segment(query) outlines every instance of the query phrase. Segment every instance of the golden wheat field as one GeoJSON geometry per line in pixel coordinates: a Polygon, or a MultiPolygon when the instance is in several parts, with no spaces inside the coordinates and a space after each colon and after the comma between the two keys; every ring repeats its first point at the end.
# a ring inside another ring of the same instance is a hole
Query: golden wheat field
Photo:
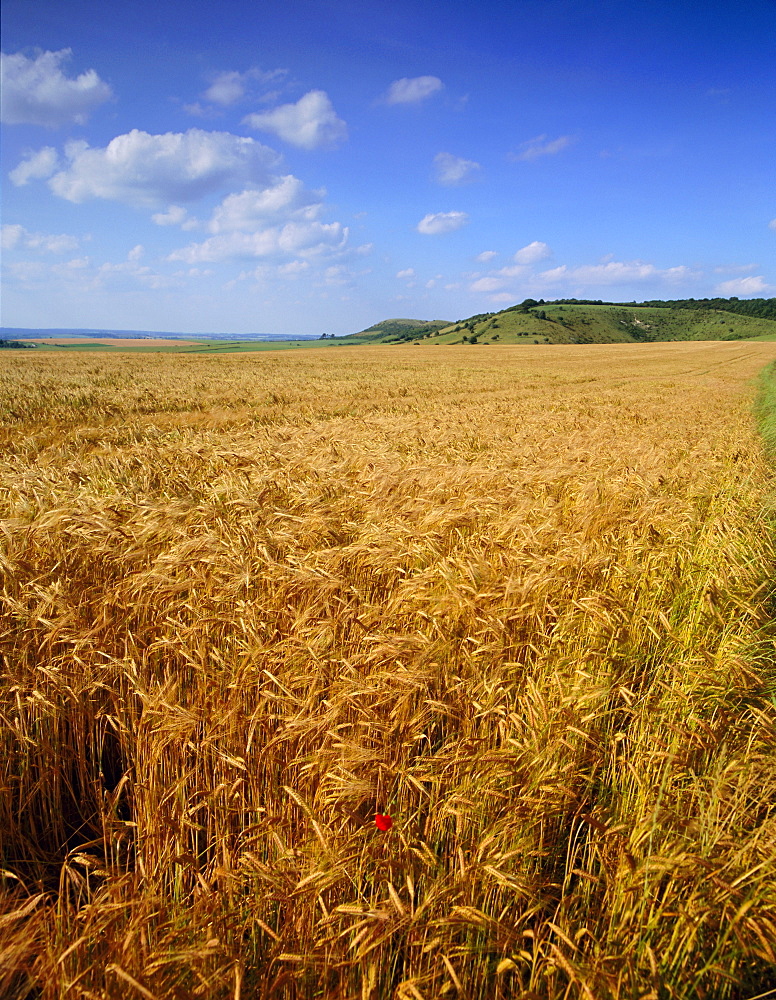
{"type": "Polygon", "coordinates": [[[772,343],[683,343],[576,347],[365,348],[250,354],[234,357],[7,353],[0,365],[2,596],[0,736],[0,995],[16,1000],[389,1000],[744,1000],[776,994],[776,676],[773,669],[773,486],[751,411],[757,373],[776,356],[772,343]]]}

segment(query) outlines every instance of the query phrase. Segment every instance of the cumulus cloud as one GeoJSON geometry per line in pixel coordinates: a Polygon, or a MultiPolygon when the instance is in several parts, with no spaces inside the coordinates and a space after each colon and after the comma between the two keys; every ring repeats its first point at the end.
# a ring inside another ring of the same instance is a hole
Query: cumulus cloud
{"type": "Polygon", "coordinates": [[[322,200],[325,195],[325,191],[310,191],[296,176],[289,175],[275,179],[269,186],[259,190],[249,189],[227,196],[216,209],[208,226],[212,234],[240,230],[251,231],[266,227],[267,222],[292,219],[311,221],[319,217],[323,208],[322,200]]]}
{"type": "Polygon", "coordinates": [[[534,241],[517,251],[514,256],[515,263],[522,265],[530,265],[538,262],[551,256],[552,253],[549,246],[545,243],[540,241],[534,241]]]}
{"type": "Polygon", "coordinates": [[[96,198],[152,207],[165,203],[195,200],[220,188],[246,182],[266,183],[272,168],[279,164],[279,156],[274,151],[250,138],[237,136],[227,132],[209,132],[193,128],[184,133],[169,133],[154,135],[136,129],[112,139],[106,148],[92,148],[85,142],[71,142],[64,147],[68,165],[49,180],[50,190],[64,199],[77,203],[96,198]]]}
{"type": "Polygon", "coordinates": [[[477,261],[482,263],[486,263],[498,256],[497,251],[484,251],[475,257],[477,261]]]}
{"type": "Polygon", "coordinates": [[[318,256],[343,249],[348,237],[348,229],[339,223],[303,222],[290,221],[280,226],[271,226],[255,232],[242,232],[238,231],[223,233],[173,252],[167,259],[174,261],[178,260],[191,264],[237,259],[270,258],[289,256],[305,258],[318,256]]]}
{"type": "Polygon", "coordinates": [[[13,250],[18,246],[25,232],[25,228],[17,224],[4,224],[0,229],[0,246],[4,250],[13,250]]]}
{"type": "Polygon", "coordinates": [[[337,287],[349,284],[351,280],[351,275],[345,266],[341,265],[333,265],[326,268],[323,273],[323,283],[328,286],[337,287]]]}
{"type": "Polygon", "coordinates": [[[510,154],[509,158],[515,161],[532,161],[544,156],[555,155],[572,144],[574,140],[571,135],[563,135],[550,141],[545,133],[531,139],[521,144],[519,152],[510,154]]]}
{"type": "Polygon", "coordinates": [[[154,213],[151,218],[156,225],[163,226],[179,226],[185,229],[195,228],[198,224],[196,219],[189,218],[187,210],[184,207],[176,205],[170,205],[166,212],[154,213]]]}
{"type": "Polygon", "coordinates": [[[309,150],[334,147],[347,138],[347,127],[345,122],[338,117],[327,94],[320,90],[313,90],[304,95],[298,102],[282,105],[269,111],[250,114],[243,121],[252,128],[271,133],[292,145],[309,150]]]}
{"type": "Polygon", "coordinates": [[[226,106],[236,103],[245,94],[246,86],[246,80],[245,75],[235,71],[231,71],[218,74],[203,95],[208,101],[226,106]]]}
{"type": "Polygon", "coordinates": [[[756,296],[773,291],[772,287],[765,281],[763,276],[749,276],[738,279],[729,280],[718,285],[715,290],[719,294],[726,297],[735,296],[756,296]]]}
{"type": "Polygon", "coordinates": [[[153,290],[158,290],[181,286],[181,280],[179,275],[169,275],[154,271],[150,266],[138,264],[139,258],[142,254],[143,247],[135,247],[128,255],[126,260],[118,263],[105,263],[99,266],[94,277],[93,287],[103,287],[117,284],[120,286],[128,281],[132,283],[136,282],[153,290]]]}
{"type": "Polygon", "coordinates": [[[659,272],[663,280],[671,284],[679,284],[699,278],[701,276],[700,272],[684,265],[667,268],[659,272]]]}
{"type": "Polygon", "coordinates": [[[237,259],[294,257],[304,259],[335,254],[344,248],[348,238],[348,229],[338,222],[324,223],[319,219],[324,209],[325,191],[307,189],[300,180],[292,175],[274,178],[262,188],[249,188],[226,196],[214,210],[207,227],[212,236],[204,241],[177,250],[167,259],[184,261],[190,264],[237,259]]]}
{"type": "Polygon", "coordinates": [[[661,269],[650,263],[639,261],[624,262],[609,260],[598,264],[573,267],[562,266],[541,272],[538,277],[543,283],[554,284],[562,282],[592,286],[624,285],[652,280],[670,284],[680,284],[698,277],[698,273],[683,265],[665,269],[661,269]]]}
{"type": "Polygon", "coordinates": [[[775,231],[776,231],[776,218],[772,219],[769,224],[769,228],[775,231]]]}
{"type": "Polygon", "coordinates": [[[497,274],[506,278],[524,277],[530,270],[530,266],[522,264],[515,264],[499,269],[497,274]]]}
{"type": "Polygon", "coordinates": [[[661,269],[650,263],[639,261],[622,262],[607,258],[592,265],[569,266],[564,265],[537,271],[537,267],[552,254],[546,243],[535,241],[520,249],[514,256],[515,263],[483,275],[471,275],[470,291],[488,294],[494,303],[517,295],[517,289],[522,289],[523,294],[538,294],[543,288],[558,286],[569,289],[576,295],[585,294],[585,289],[600,286],[629,285],[650,282],[665,286],[686,284],[703,276],[685,265],[661,269]]]}
{"type": "Polygon", "coordinates": [[[296,278],[310,270],[310,265],[309,261],[301,260],[293,260],[279,266],[277,270],[280,275],[289,278],[296,278]]]}
{"type": "Polygon", "coordinates": [[[397,279],[409,279],[414,277],[415,273],[414,269],[410,267],[399,271],[395,274],[397,279]]]}
{"type": "Polygon", "coordinates": [[[480,163],[455,156],[446,152],[441,152],[434,157],[434,162],[438,182],[447,186],[454,186],[472,179],[473,175],[480,169],[480,163]]]}
{"type": "Polygon", "coordinates": [[[26,249],[51,253],[62,253],[74,251],[79,245],[78,239],[67,234],[53,235],[30,232],[20,225],[16,224],[2,225],[1,245],[4,250],[26,249]]]}
{"type": "Polygon", "coordinates": [[[418,224],[416,228],[419,233],[426,235],[436,235],[449,233],[457,230],[466,225],[469,220],[467,213],[458,211],[427,214],[418,224]]]}
{"type": "Polygon", "coordinates": [[[417,103],[428,98],[442,89],[444,85],[438,77],[428,75],[412,78],[402,78],[393,82],[390,86],[385,99],[388,104],[400,104],[417,103]]]}
{"type": "Polygon", "coordinates": [[[67,78],[62,71],[62,65],[73,53],[70,49],[40,52],[32,59],[20,54],[0,54],[0,117],[4,124],[31,124],[49,127],[57,127],[70,123],[82,124],[87,120],[89,113],[113,96],[111,89],[92,68],[74,78],[67,78]]]}
{"type": "MultiPolygon", "coordinates": [[[[202,96],[208,101],[226,107],[235,103],[245,96],[251,84],[255,82],[266,84],[280,79],[287,74],[287,70],[281,69],[265,72],[255,66],[245,72],[231,71],[222,71],[212,76],[210,85],[202,96]]],[[[195,104],[192,109],[199,107],[195,104]]]]}
{"type": "Polygon", "coordinates": [[[15,169],[9,172],[9,177],[15,186],[24,186],[32,179],[44,179],[52,175],[58,166],[58,157],[55,148],[46,146],[36,152],[30,150],[15,169]]]}
{"type": "Polygon", "coordinates": [[[502,279],[495,277],[482,277],[472,283],[470,290],[474,292],[480,292],[491,293],[499,290],[503,288],[505,283],[502,279]]]}
{"type": "Polygon", "coordinates": [[[552,284],[567,280],[582,284],[597,285],[613,285],[646,280],[658,276],[658,270],[654,265],[640,262],[624,262],[610,261],[605,263],[590,265],[584,265],[573,268],[563,265],[540,273],[539,278],[543,281],[552,284]]]}

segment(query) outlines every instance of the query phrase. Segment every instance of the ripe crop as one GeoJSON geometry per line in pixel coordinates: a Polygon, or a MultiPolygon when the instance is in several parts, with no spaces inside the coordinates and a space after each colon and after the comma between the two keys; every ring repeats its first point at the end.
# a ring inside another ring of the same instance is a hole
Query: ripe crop
{"type": "Polygon", "coordinates": [[[771,610],[774,555],[771,475],[751,416],[755,375],[775,355],[772,344],[679,343],[572,347],[370,348],[200,357],[8,353],[0,369],[2,592],[0,736],[0,994],[17,998],[362,998],[745,998],[773,987],[776,932],[776,708],[771,610]]]}

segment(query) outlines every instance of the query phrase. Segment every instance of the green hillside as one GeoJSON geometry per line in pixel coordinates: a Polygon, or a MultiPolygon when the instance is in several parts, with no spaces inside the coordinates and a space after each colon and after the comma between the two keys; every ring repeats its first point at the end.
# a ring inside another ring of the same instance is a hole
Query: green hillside
{"type": "Polygon", "coordinates": [[[413,319],[393,318],[378,323],[358,333],[350,335],[341,339],[366,343],[400,343],[422,339],[452,325],[447,321],[426,321],[413,319]]]}
{"type": "Polygon", "coordinates": [[[345,339],[365,343],[470,344],[576,344],[628,342],[653,342],[687,340],[720,340],[769,339],[776,336],[776,320],[704,305],[693,306],[686,302],[660,305],[559,302],[538,302],[529,299],[523,303],[498,312],[480,314],[448,325],[440,321],[387,320],[345,339]]]}

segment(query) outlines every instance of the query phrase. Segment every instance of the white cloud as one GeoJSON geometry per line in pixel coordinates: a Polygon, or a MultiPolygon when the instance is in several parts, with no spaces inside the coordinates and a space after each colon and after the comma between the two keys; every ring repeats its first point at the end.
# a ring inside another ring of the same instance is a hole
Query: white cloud
{"type": "Polygon", "coordinates": [[[246,182],[267,183],[270,169],[279,164],[279,156],[274,151],[250,138],[237,136],[227,132],[209,132],[194,128],[184,133],[169,133],[154,135],[136,129],[115,138],[104,148],[90,148],[86,142],[71,142],[64,148],[69,165],[49,180],[50,189],[60,197],[78,203],[97,198],[150,207],[167,202],[192,201],[223,187],[246,182]]]}
{"type": "Polygon", "coordinates": [[[325,285],[336,287],[349,284],[352,277],[345,266],[341,265],[334,265],[325,269],[323,276],[323,280],[325,285]]]}
{"type": "MultiPolygon", "coordinates": [[[[508,290],[522,287],[524,292],[537,293],[545,286],[561,286],[573,290],[575,295],[584,294],[586,287],[628,285],[650,281],[663,286],[679,285],[698,280],[702,277],[700,273],[684,265],[661,269],[652,264],[639,261],[623,262],[605,258],[596,264],[571,267],[563,265],[537,272],[535,266],[552,255],[548,245],[539,241],[535,241],[520,249],[514,256],[514,260],[519,262],[490,272],[484,276],[472,274],[471,292],[487,293],[503,292],[502,299],[506,296],[508,290]]],[[[500,301],[497,295],[492,301],[500,301]]]]}
{"type": "Polygon", "coordinates": [[[486,263],[498,256],[498,253],[495,251],[485,251],[477,255],[475,259],[479,262],[486,263]]]}
{"type": "Polygon", "coordinates": [[[497,291],[503,288],[505,283],[502,279],[494,277],[483,277],[473,282],[470,288],[471,291],[489,293],[497,291]]]}
{"type": "Polygon", "coordinates": [[[24,186],[32,179],[44,179],[52,175],[58,166],[58,157],[55,148],[46,146],[36,152],[29,151],[24,158],[15,169],[9,172],[9,177],[15,186],[24,186]]]}
{"type": "Polygon", "coordinates": [[[514,256],[515,262],[522,265],[530,265],[547,258],[552,255],[550,248],[546,243],[538,241],[534,241],[517,251],[514,256]]]}
{"type": "Polygon", "coordinates": [[[205,119],[218,117],[219,113],[211,108],[206,107],[198,102],[188,103],[183,105],[183,108],[186,113],[192,116],[205,119]]]}
{"type": "Polygon", "coordinates": [[[562,282],[579,286],[594,286],[625,285],[647,281],[654,281],[674,285],[699,278],[699,273],[683,265],[665,269],[661,269],[650,263],[639,261],[624,262],[612,260],[607,260],[597,264],[568,267],[564,265],[541,272],[536,277],[544,284],[557,284],[562,282]]]}
{"type": "Polygon", "coordinates": [[[537,276],[542,282],[553,284],[560,282],[570,273],[566,265],[562,265],[542,272],[537,276]]]}
{"type": "MultiPolygon", "coordinates": [[[[287,69],[278,69],[265,72],[256,67],[252,67],[243,73],[236,71],[223,71],[210,76],[211,84],[202,96],[208,101],[226,107],[235,103],[245,96],[252,82],[267,84],[280,79],[287,75],[287,69]]],[[[189,106],[192,113],[203,114],[203,109],[198,104],[189,106]]],[[[276,99],[277,92],[270,94],[264,94],[258,100],[276,99]]]]}
{"type": "Polygon", "coordinates": [[[279,106],[270,111],[248,115],[243,121],[252,128],[272,133],[292,145],[309,150],[336,146],[347,138],[347,127],[345,122],[338,117],[327,94],[320,90],[313,90],[304,95],[298,102],[279,106]]]}
{"type": "Polygon", "coordinates": [[[163,226],[179,226],[183,229],[188,230],[195,228],[199,225],[197,220],[188,216],[188,212],[184,207],[176,205],[170,205],[166,212],[154,213],[151,218],[156,225],[163,226]]]}
{"type": "Polygon", "coordinates": [[[776,218],[775,218],[769,222],[769,228],[775,231],[776,231],[776,218]]]}
{"type": "Polygon", "coordinates": [[[309,261],[301,260],[293,260],[278,267],[278,273],[285,277],[294,278],[310,270],[310,265],[309,261]]]}
{"type": "Polygon", "coordinates": [[[26,231],[24,227],[18,224],[4,224],[0,230],[0,246],[5,250],[12,250],[17,248],[23,238],[26,231]]]}
{"type": "Polygon", "coordinates": [[[238,101],[245,94],[246,84],[245,76],[239,72],[231,71],[218,74],[203,95],[208,101],[226,106],[230,105],[238,101]]]}
{"type": "Polygon", "coordinates": [[[455,156],[446,152],[441,152],[434,157],[434,163],[437,173],[437,179],[442,185],[453,186],[471,179],[473,174],[480,169],[480,163],[455,156]]]}
{"type": "Polygon", "coordinates": [[[426,235],[434,235],[450,233],[466,225],[469,220],[467,213],[456,211],[444,213],[427,214],[418,224],[416,228],[419,233],[426,235]]]}
{"type": "Polygon", "coordinates": [[[543,156],[554,155],[571,145],[575,139],[569,135],[564,135],[552,140],[548,140],[547,135],[541,134],[521,144],[520,152],[509,154],[509,158],[516,161],[532,161],[543,156]]]}
{"type": "Polygon", "coordinates": [[[265,258],[269,259],[326,257],[344,250],[350,231],[339,222],[323,223],[319,219],[324,210],[325,190],[308,190],[293,174],[274,178],[262,188],[249,188],[226,196],[214,210],[206,228],[213,235],[208,239],[174,251],[168,259],[194,264],[235,259],[265,258]]]}
{"type": "Polygon", "coordinates": [[[763,276],[748,276],[743,278],[723,282],[716,287],[715,291],[719,294],[727,297],[734,296],[757,296],[769,292],[773,290],[772,286],[765,282],[763,276]]]}
{"type": "Polygon", "coordinates": [[[24,249],[53,253],[65,253],[76,249],[79,244],[78,239],[67,234],[55,235],[30,232],[20,225],[16,224],[2,225],[2,240],[1,245],[4,250],[24,249]]]}
{"type": "Polygon", "coordinates": [[[409,279],[414,277],[415,273],[414,269],[410,267],[399,271],[395,274],[397,279],[409,279]]]}
{"type": "Polygon", "coordinates": [[[290,221],[280,226],[272,226],[253,232],[243,232],[235,231],[218,234],[200,243],[195,243],[169,254],[168,260],[179,260],[189,264],[195,264],[236,259],[267,258],[294,256],[305,258],[318,256],[343,250],[348,238],[348,229],[337,222],[325,224],[317,221],[307,222],[290,221]]]}
{"type": "Polygon", "coordinates": [[[247,189],[239,193],[228,195],[216,209],[208,226],[212,234],[237,230],[252,231],[265,228],[269,221],[296,219],[310,221],[319,217],[323,208],[322,199],[325,195],[325,191],[310,191],[292,174],[274,180],[272,184],[261,190],[247,189]]]}
{"type": "Polygon", "coordinates": [[[437,76],[422,76],[413,78],[402,78],[393,82],[390,86],[386,96],[386,103],[391,104],[397,104],[416,103],[425,99],[440,91],[444,87],[442,82],[437,76]]]}
{"type": "Polygon", "coordinates": [[[701,276],[699,272],[693,270],[685,265],[680,265],[660,271],[662,279],[671,284],[680,284],[687,281],[693,280],[701,276]]]}
{"type": "Polygon", "coordinates": [[[526,275],[530,269],[528,265],[516,264],[499,269],[498,274],[503,277],[510,278],[522,277],[526,275]]]}
{"type": "Polygon", "coordinates": [[[106,285],[121,284],[121,278],[127,278],[153,290],[157,290],[180,286],[181,280],[179,275],[168,275],[156,272],[147,265],[141,265],[137,262],[143,247],[136,248],[130,253],[125,261],[117,263],[103,263],[97,270],[94,280],[94,287],[102,287],[106,285]]]}
{"type": "Polygon", "coordinates": [[[570,268],[564,265],[540,273],[539,277],[545,282],[556,283],[561,280],[566,280],[581,284],[596,285],[610,285],[625,284],[635,281],[642,281],[659,277],[661,272],[653,265],[647,263],[610,261],[605,263],[570,268]]]}
{"type": "Polygon", "coordinates": [[[580,266],[572,269],[569,273],[573,280],[587,284],[600,285],[613,285],[646,280],[657,277],[659,273],[658,269],[652,264],[637,261],[633,262],[610,261],[602,264],[580,266]]]}
{"type": "Polygon", "coordinates": [[[71,122],[83,124],[92,110],[112,97],[111,88],[91,69],[74,78],[66,78],[60,66],[71,54],[70,48],[57,51],[39,52],[32,60],[21,53],[0,55],[0,117],[5,124],[31,124],[49,127],[58,127],[71,122]]]}

